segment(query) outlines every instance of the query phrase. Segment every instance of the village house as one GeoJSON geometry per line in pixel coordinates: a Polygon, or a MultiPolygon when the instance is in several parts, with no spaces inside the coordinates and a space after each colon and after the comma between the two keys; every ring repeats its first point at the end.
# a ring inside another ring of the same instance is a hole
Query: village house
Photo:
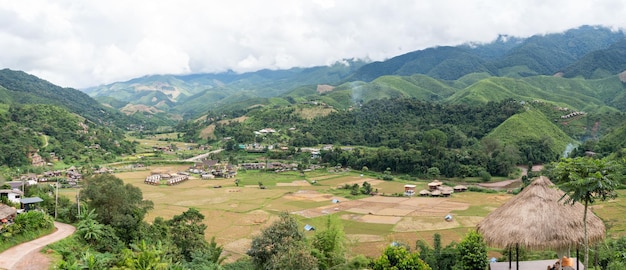
{"type": "Polygon", "coordinates": [[[20,199],[23,195],[23,192],[18,189],[1,189],[0,192],[0,198],[7,198],[8,201],[14,203],[20,203],[20,199]]]}
{"type": "Polygon", "coordinates": [[[46,163],[44,159],[37,153],[36,152],[31,154],[30,154],[29,158],[31,161],[31,165],[34,167],[41,167],[46,165],[46,163]]]}
{"type": "Polygon", "coordinates": [[[244,163],[239,166],[242,167],[247,170],[256,170],[265,169],[265,163],[244,163]]]}
{"type": "Polygon", "coordinates": [[[29,197],[27,198],[21,198],[20,201],[22,207],[21,207],[23,210],[27,212],[31,210],[35,210],[38,203],[44,202],[42,201],[44,200],[38,197],[29,197]]]}

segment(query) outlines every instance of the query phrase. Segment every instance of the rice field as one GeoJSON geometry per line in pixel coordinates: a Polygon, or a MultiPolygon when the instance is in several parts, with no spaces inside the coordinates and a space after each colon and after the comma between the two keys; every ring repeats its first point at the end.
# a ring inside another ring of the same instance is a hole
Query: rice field
{"type": "MultiPolygon", "coordinates": [[[[302,225],[309,224],[322,229],[327,215],[334,214],[341,218],[345,234],[349,240],[349,253],[370,256],[379,256],[384,247],[393,241],[402,242],[414,247],[416,241],[421,240],[432,243],[433,233],[439,233],[442,237],[442,243],[446,245],[453,241],[457,242],[485,216],[513,196],[505,193],[480,193],[472,192],[454,193],[451,197],[443,198],[373,196],[361,195],[351,199],[341,196],[342,192],[334,192],[337,187],[347,184],[361,184],[366,181],[381,193],[387,194],[402,193],[407,182],[399,181],[383,181],[353,172],[336,173],[320,170],[303,174],[298,172],[270,173],[249,170],[238,174],[239,186],[235,185],[234,179],[201,180],[199,176],[193,176],[187,181],[175,186],[160,185],[156,186],[144,184],[144,180],[155,168],[118,173],[117,177],[142,189],[144,199],[154,201],[154,209],[147,214],[146,221],[150,222],[159,216],[168,219],[192,207],[197,208],[205,217],[207,239],[215,236],[218,243],[224,246],[226,254],[230,254],[229,261],[244,255],[253,237],[263,228],[275,221],[278,213],[286,211],[297,216],[302,225]],[[452,221],[443,220],[448,213],[454,217],[452,221]],[[259,189],[259,182],[263,183],[266,189],[259,189]],[[333,199],[337,199],[340,203],[333,203],[333,199]]],[[[626,209],[626,191],[619,191],[621,196],[612,201],[600,203],[594,206],[595,212],[606,221],[611,236],[626,235],[626,218],[623,214],[626,209]]],[[[158,167],[158,171],[172,172],[185,171],[187,166],[158,167]]],[[[426,182],[409,182],[417,185],[417,191],[427,187],[426,182]]],[[[71,198],[75,196],[76,190],[65,190],[61,192],[71,198]]]]}

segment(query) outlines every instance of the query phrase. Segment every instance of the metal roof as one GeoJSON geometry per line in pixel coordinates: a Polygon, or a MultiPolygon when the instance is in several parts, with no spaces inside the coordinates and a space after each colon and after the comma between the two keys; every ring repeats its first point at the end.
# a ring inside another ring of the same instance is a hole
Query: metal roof
{"type": "Polygon", "coordinates": [[[43,202],[43,199],[42,199],[38,197],[32,197],[28,198],[23,198],[19,201],[24,204],[29,204],[34,203],[43,202]]]}

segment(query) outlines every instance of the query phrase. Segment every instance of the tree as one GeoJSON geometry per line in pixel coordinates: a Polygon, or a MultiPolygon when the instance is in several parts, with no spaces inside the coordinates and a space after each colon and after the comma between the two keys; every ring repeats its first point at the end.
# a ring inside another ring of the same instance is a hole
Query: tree
{"type": "Polygon", "coordinates": [[[207,224],[202,223],[204,216],[196,208],[191,208],[179,215],[175,216],[166,223],[170,226],[170,236],[174,244],[180,249],[180,253],[185,261],[192,261],[193,257],[192,256],[193,251],[204,251],[209,247],[204,237],[204,233],[207,227],[207,224]]]}
{"type": "Polygon", "coordinates": [[[366,181],[364,181],[360,190],[362,194],[369,195],[372,193],[372,188],[371,184],[366,181]]]}
{"type": "MultiPolygon", "coordinates": [[[[261,234],[253,239],[251,246],[247,253],[252,259],[253,263],[257,269],[273,269],[271,261],[278,261],[276,257],[280,257],[284,252],[289,259],[294,251],[291,249],[291,253],[287,254],[292,247],[298,247],[306,250],[306,246],[301,243],[305,241],[304,233],[299,230],[297,220],[288,214],[283,212],[279,216],[279,220],[275,222],[261,232],[261,234]]],[[[295,266],[288,269],[300,269],[300,267],[295,266]]]]}
{"type": "Polygon", "coordinates": [[[165,259],[164,252],[161,244],[159,243],[155,245],[149,245],[143,240],[136,244],[131,244],[131,249],[125,249],[122,254],[122,261],[124,268],[122,269],[143,270],[163,270],[171,268],[171,262],[165,259]]]}
{"type": "Polygon", "coordinates": [[[80,220],[77,225],[77,234],[84,240],[88,243],[93,245],[97,240],[101,239],[103,233],[103,225],[96,221],[97,214],[95,213],[95,209],[93,209],[88,212],[86,212],[82,215],[80,220]]]}
{"type": "Polygon", "coordinates": [[[439,168],[435,167],[431,167],[427,169],[427,174],[430,179],[434,179],[439,177],[440,173],[440,172],[439,168]]]}
{"type": "Polygon", "coordinates": [[[206,249],[202,250],[198,250],[192,251],[191,255],[192,259],[186,266],[189,269],[200,269],[213,270],[224,269],[220,266],[226,258],[221,256],[223,251],[223,247],[218,245],[215,241],[215,237],[212,237],[211,241],[206,249]]]}
{"type": "Polygon", "coordinates": [[[589,252],[587,229],[587,220],[588,206],[598,200],[605,200],[616,197],[615,190],[619,184],[616,178],[619,171],[618,165],[612,161],[605,159],[594,159],[586,157],[579,157],[575,158],[569,158],[561,160],[555,167],[554,171],[555,175],[555,180],[559,186],[565,193],[561,199],[568,203],[573,204],[580,201],[584,206],[584,213],[583,217],[584,229],[584,245],[585,251],[584,264],[584,268],[587,269],[589,252]]]}
{"type": "Polygon", "coordinates": [[[418,252],[410,252],[406,246],[400,245],[391,245],[385,249],[382,254],[378,259],[374,260],[373,270],[384,270],[388,269],[401,270],[432,270],[420,257],[418,252]]]}
{"type": "Polygon", "coordinates": [[[433,270],[452,270],[455,265],[457,261],[458,254],[457,253],[456,243],[454,242],[451,243],[444,248],[442,248],[441,243],[441,235],[436,232],[433,236],[433,248],[431,249],[425,241],[419,239],[416,245],[419,250],[420,256],[433,270]]]}
{"type": "Polygon", "coordinates": [[[110,174],[103,174],[87,179],[86,189],[81,190],[80,196],[84,199],[89,209],[94,209],[97,215],[96,219],[99,223],[112,226],[115,230],[119,238],[126,243],[130,243],[133,239],[138,239],[140,226],[146,213],[153,205],[151,201],[143,200],[142,193],[140,189],[129,184],[124,185],[122,180],[110,174]]]}
{"type": "Polygon", "coordinates": [[[458,263],[459,269],[468,270],[484,269],[488,266],[487,252],[487,248],[482,235],[475,231],[470,231],[458,245],[457,249],[459,253],[460,259],[458,263]]]}
{"type": "Polygon", "coordinates": [[[329,269],[345,262],[345,238],[340,221],[336,215],[328,215],[326,222],[326,228],[322,230],[316,231],[311,242],[314,256],[318,259],[319,267],[321,269],[329,269]]]}

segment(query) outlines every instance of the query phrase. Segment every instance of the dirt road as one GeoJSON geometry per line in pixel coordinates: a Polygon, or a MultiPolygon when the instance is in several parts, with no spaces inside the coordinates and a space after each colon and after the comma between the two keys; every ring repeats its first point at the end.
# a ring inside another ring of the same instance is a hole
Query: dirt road
{"type": "Polygon", "coordinates": [[[75,227],[64,223],[54,222],[54,224],[57,229],[56,231],[50,234],[31,241],[13,247],[0,254],[0,269],[22,270],[25,269],[48,269],[49,260],[39,253],[39,250],[43,247],[47,245],[60,240],[74,233],[75,227]],[[44,264],[42,266],[42,259],[44,264]]]}

